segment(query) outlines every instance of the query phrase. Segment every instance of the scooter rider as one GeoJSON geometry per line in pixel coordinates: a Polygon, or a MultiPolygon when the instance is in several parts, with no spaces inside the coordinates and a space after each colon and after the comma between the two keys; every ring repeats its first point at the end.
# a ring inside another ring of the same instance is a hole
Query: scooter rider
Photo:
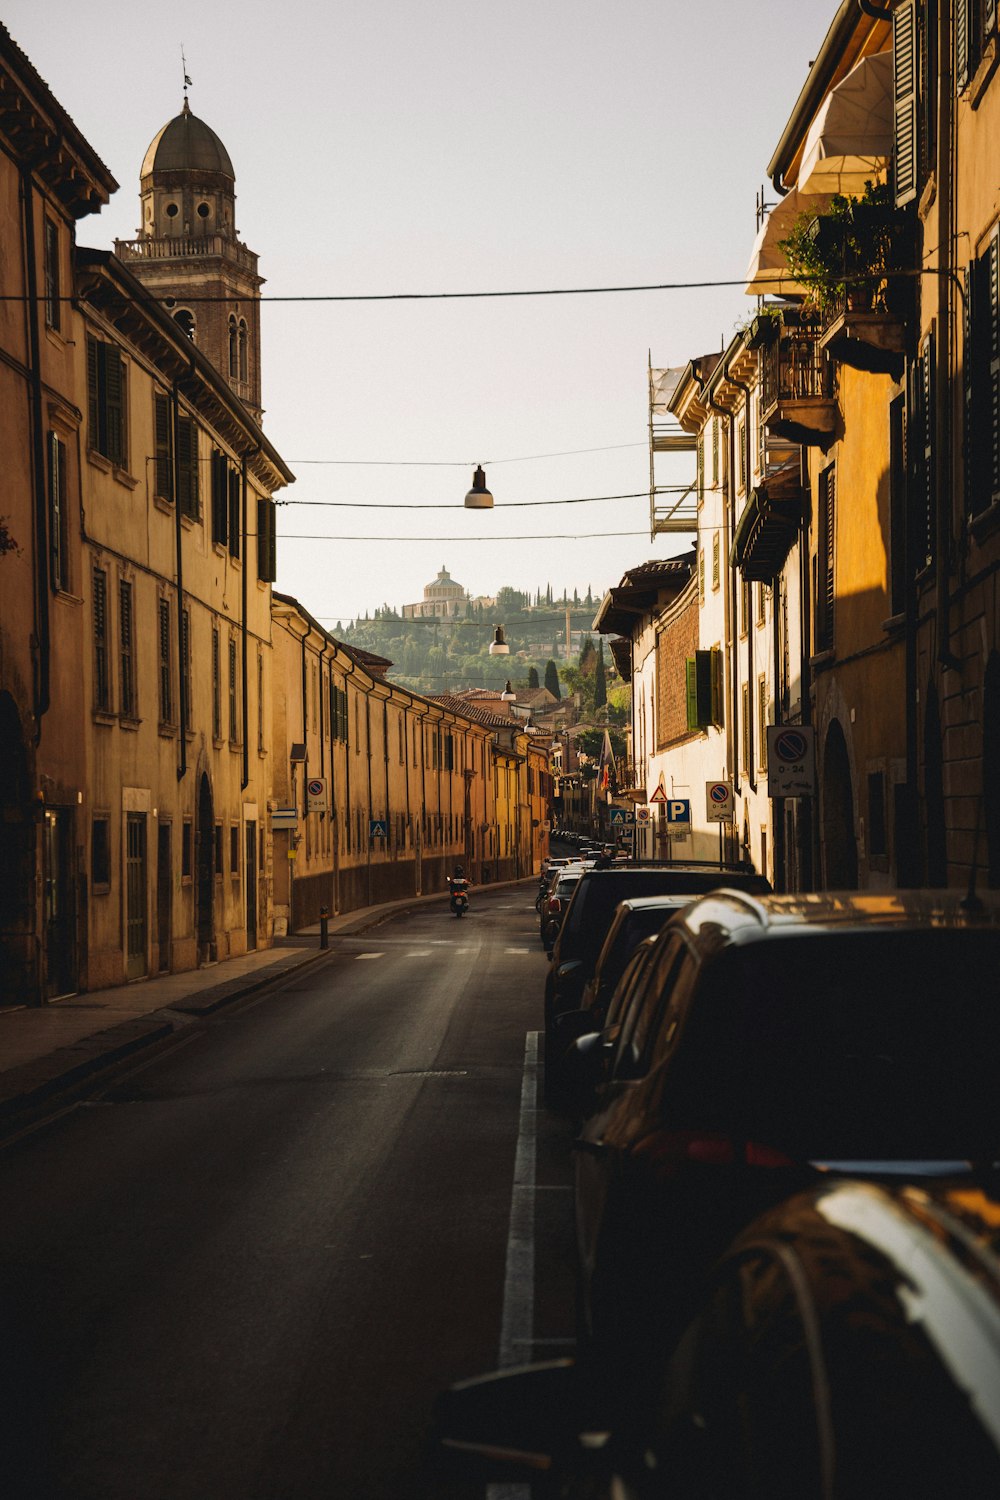
{"type": "Polygon", "coordinates": [[[456,864],[453,874],[447,878],[451,899],[451,909],[455,911],[456,903],[456,897],[460,894],[464,896],[467,906],[468,900],[467,894],[469,883],[464,874],[464,867],[460,864],[456,864]]]}

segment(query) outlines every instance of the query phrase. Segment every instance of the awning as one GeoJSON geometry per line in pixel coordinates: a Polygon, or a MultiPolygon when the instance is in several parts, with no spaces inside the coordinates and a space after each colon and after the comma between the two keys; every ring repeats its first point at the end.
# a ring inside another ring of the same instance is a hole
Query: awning
{"type": "Polygon", "coordinates": [[[653,415],[670,415],[670,403],[687,366],[669,368],[650,368],[649,374],[650,386],[650,410],[653,415]]]}
{"type": "Polygon", "coordinates": [[[738,523],[731,550],[730,563],[740,571],[746,582],[772,583],[783,565],[797,537],[803,514],[803,492],[797,484],[793,487],[776,476],[770,491],[767,483],[753,491],[738,523]]]}
{"type": "Polygon", "coordinates": [[[835,193],[857,196],[863,193],[867,182],[883,180],[891,155],[893,136],[893,53],[887,51],[864,58],[828,93],[805,137],[796,190],[810,194],[835,193]]]}
{"type": "Polygon", "coordinates": [[[807,288],[794,280],[789,274],[785,254],[779,247],[780,242],[788,238],[797,220],[805,213],[819,215],[829,206],[829,194],[805,194],[793,189],[772,208],[757,234],[747,272],[746,295],[805,295],[807,288]]]}

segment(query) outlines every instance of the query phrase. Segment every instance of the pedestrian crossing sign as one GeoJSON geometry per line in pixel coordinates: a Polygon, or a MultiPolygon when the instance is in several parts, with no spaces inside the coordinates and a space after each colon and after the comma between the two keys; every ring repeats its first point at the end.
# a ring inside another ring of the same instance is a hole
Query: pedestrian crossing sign
{"type": "Polygon", "coordinates": [[[388,834],[388,825],[386,819],[371,819],[369,826],[369,834],[370,838],[387,838],[388,834]]]}

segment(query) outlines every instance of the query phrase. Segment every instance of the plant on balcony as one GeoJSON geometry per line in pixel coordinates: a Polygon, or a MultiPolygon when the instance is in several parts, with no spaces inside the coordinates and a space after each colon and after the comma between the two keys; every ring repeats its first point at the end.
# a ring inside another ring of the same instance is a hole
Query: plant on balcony
{"type": "Polygon", "coordinates": [[[889,185],[868,182],[861,197],[834,195],[823,214],[802,213],[786,239],[780,242],[792,276],[807,289],[806,301],[828,315],[848,309],[872,312],[893,312],[899,306],[902,280],[885,274],[902,268],[902,252],[906,241],[905,226],[895,210],[889,185]]]}

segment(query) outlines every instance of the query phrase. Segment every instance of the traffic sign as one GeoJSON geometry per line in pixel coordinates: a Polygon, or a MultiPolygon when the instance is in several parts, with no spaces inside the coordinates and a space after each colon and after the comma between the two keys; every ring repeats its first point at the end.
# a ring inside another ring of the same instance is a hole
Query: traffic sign
{"type": "Polygon", "coordinates": [[[662,782],[649,797],[649,804],[666,804],[668,801],[667,795],[662,782]]]}
{"type": "Polygon", "coordinates": [[[272,809],[270,816],[272,830],[289,829],[296,829],[298,822],[298,811],[296,807],[272,809]]]}
{"type": "Polygon", "coordinates": [[[388,820],[384,819],[371,819],[369,825],[369,834],[370,838],[388,838],[388,820]]]}
{"type": "Polygon", "coordinates": [[[708,821],[725,822],[734,822],[735,812],[733,786],[730,781],[708,781],[706,785],[706,815],[708,821]]]}
{"type": "Polygon", "coordinates": [[[668,799],[666,803],[667,809],[667,822],[672,832],[683,826],[689,827],[691,822],[691,805],[689,799],[668,799]]]}
{"type": "Polygon", "coordinates": [[[631,810],[623,808],[612,808],[609,819],[611,826],[616,827],[627,825],[635,821],[634,813],[631,810]]]}
{"type": "Polygon", "coordinates": [[[816,795],[814,728],[808,725],[770,725],[766,727],[768,770],[768,796],[773,797],[816,795]]]}
{"type": "Polygon", "coordinates": [[[323,778],[309,778],[306,783],[308,812],[324,812],[328,811],[327,781],[323,778]]]}
{"type": "Polygon", "coordinates": [[[635,816],[637,825],[648,826],[651,820],[651,814],[648,806],[640,806],[636,808],[635,816]]]}

